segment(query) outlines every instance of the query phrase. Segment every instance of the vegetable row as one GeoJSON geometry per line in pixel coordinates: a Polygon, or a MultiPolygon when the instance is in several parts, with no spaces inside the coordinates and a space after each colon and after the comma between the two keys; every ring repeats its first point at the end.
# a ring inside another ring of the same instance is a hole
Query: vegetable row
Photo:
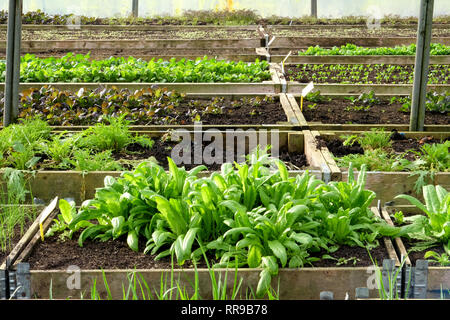
{"type": "MultiPolygon", "coordinates": [[[[305,83],[311,82],[318,83],[362,84],[412,84],[414,79],[414,66],[404,65],[370,64],[366,65],[362,64],[332,64],[328,65],[322,64],[300,64],[293,67],[287,67],[286,74],[289,80],[305,83]]],[[[428,84],[450,84],[450,73],[448,65],[429,65],[428,84]]]]}
{"type": "MultiPolygon", "coordinates": [[[[20,93],[19,118],[26,119],[39,118],[46,121],[51,125],[93,125],[104,121],[105,117],[117,117],[125,115],[126,119],[136,125],[150,125],[191,124],[197,121],[208,122],[207,120],[219,121],[224,120],[223,115],[227,115],[229,120],[236,118],[235,114],[245,112],[246,123],[251,122],[259,123],[267,110],[264,110],[270,105],[279,105],[274,96],[258,96],[226,99],[228,98],[217,96],[206,98],[189,98],[184,94],[164,88],[153,87],[132,91],[125,89],[99,87],[95,89],[88,89],[82,88],[77,91],[61,90],[51,86],[45,86],[38,88],[31,88],[20,93]]],[[[271,116],[274,121],[285,121],[286,117],[280,104],[278,115],[272,112],[271,116]]],[[[4,95],[0,91],[0,116],[3,116],[4,95]]]]}
{"type": "MultiPolygon", "coordinates": [[[[416,44],[412,44],[408,46],[405,45],[392,47],[375,47],[377,48],[359,46],[352,44],[347,44],[339,47],[335,46],[331,48],[325,48],[318,46],[312,46],[298,53],[299,56],[326,56],[330,55],[359,56],[368,56],[375,55],[379,56],[384,55],[399,55],[414,56],[416,53],[416,44]]],[[[439,43],[430,43],[430,55],[450,55],[450,46],[439,43]]]]}
{"type": "MultiPolygon", "coordinates": [[[[52,57],[46,58],[41,58],[28,54],[21,57],[21,82],[130,82],[166,82],[170,83],[177,82],[259,82],[271,79],[268,61],[261,61],[257,60],[253,63],[237,62],[216,60],[205,57],[194,60],[183,59],[178,61],[174,58],[169,61],[155,60],[146,61],[132,57],[113,57],[103,60],[92,60],[89,55],[69,53],[61,58],[52,57]]],[[[0,61],[0,81],[5,81],[6,67],[6,61],[0,61]]]]}

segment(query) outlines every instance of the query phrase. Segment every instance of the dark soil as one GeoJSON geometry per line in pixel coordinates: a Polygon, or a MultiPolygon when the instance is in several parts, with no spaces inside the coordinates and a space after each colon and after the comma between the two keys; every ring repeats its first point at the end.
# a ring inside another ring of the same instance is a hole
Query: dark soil
{"type": "MultiPolygon", "coordinates": [[[[47,238],[44,242],[39,241],[33,250],[27,261],[30,263],[30,268],[36,270],[58,270],[65,269],[71,265],[75,265],[83,269],[89,269],[93,270],[104,269],[171,269],[171,258],[167,257],[157,261],[155,259],[156,255],[144,254],[143,252],[145,248],[145,241],[140,241],[139,252],[135,252],[128,247],[125,239],[110,240],[105,242],[87,240],[83,243],[83,247],[79,247],[78,240],[79,234],[74,234],[72,238],[63,241],[56,237],[47,238]]],[[[188,268],[193,266],[192,262],[187,262],[183,267],[188,268]]],[[[199,268],[205,267],[206,264],[197,264],[199,268]]],[[[179,268],[178,264],[174,263],[174,268],[179,268]]]]}
{"type": "MultiPolygon", "coordinates": [[[[195,99],[187,97],[173,103],[164,105],[160,104],[150,107],[143,105],[127,110],[129,114],[125,119],[130,121],[130,125],[191,125],[198,121],[203,125],[250,125],[275,124],[287,122],[287,117],[281,104],[277,98],[272,96],[261,96],[238,98],[233,99],[219,96],[208,99],[204,98],[195,99]]],[[[86,126],[95,125],[104,120],[105,115],[101,110],[96,112],[90,111],[94,106],[70,109],[66,108],[54,109],[52,118],[47,118],[46,106],[41,104],[34,105],[22,113],[23,106],[19,108],[20,117],[27,117],[36,116],[46,121],[53,126],[86,126]]],[[[110,116],[116,116],[118,112],[124,112],[116,106],[114,110],[110,112],[110,116]]],[[[0,117],[4,113],[0,108],[0,117]]]]}
{"type": "MultiPolygon", "coordinates": [[[[403,154],[403,157],[411,161],[417,158],[415,152],[419,152],[421,147],[425,144],[442,143],[443,141],[426,136],[420,139],[414,139],[406,138],[395,130],[393,130],[391,138],[392,144],[392,151],[397,154],[403,154]]],[[[364,154],[363,148],[356,142],[350,146],[344,146],[342,140],[338,139],[332,139],[328,140],[319,136],[317,140],[316,146],[319,150],[322,147],[326,146],[333,155],[337,157],[342,157],[351,154],[364,154]]]]}
{"type": "MultiPolygon", "coordinates": [[[[150,149],[144,148],[137,144],[129,145],[126,150],[120,153],[114,154],[115,159],[118,160],[123,159],[122,164],[126,170],[132,170],[132,162],[127,165],[127,161],[141,161],[145,160],[152,157],[161,165],[166,169],[168,169],[168,157],[172,158],[172,150],[179,142],[155,140],[154,146],[150,149]]],[[[303,153],[289,153],[286,148],[282,148],[279,153],[279,158],[287,164],[288,168],[295,169],[293,165],[299,169],[307,168],[308,164],[306,157],[303,153]]],[[[223,156],[222,161],[216,161],[219,163],[205,164],[209,171],[219,171],[222,163],[229,162],[226,156],[226,148],[223,152],[223,156]]],[[[201,164],[194,164],[194,157],[190,156],[191,163],[175,163],[179,166],[184,166],[187,171],[201,164]]],[[[233,161],[240,161],[236,158],[237,150],[237,145],[235,144],[235,149],[233,153],[235,157],[233,161]]],[[[207,147],[211,142],[203,142],[202,149],[202,154],[206,146],[207,147]]],[[[191,155],[194,151],[194,141],[191,144],[191,155]]],[[[180,158],[184,155],[183,154],[179,154],[180,158]]]]}
{"type": "MultiPolygon", "coordinates": [[[[394,104],[390,105],[388,100],[381,100],[380,104],[373,106],[367,111],[354,109],[350,101],[342,99],[333,99],[331,102],[315,103],[304,101],[303,112],[305,118],[308,122],[312,122],[330,124],[410,124],[410,112],[400,112],[401,104],[394,104]]],[[[430,125],[450,125],[450,115],[437,112],[426,112],[425,117],[425,124],[430,125]]]]}

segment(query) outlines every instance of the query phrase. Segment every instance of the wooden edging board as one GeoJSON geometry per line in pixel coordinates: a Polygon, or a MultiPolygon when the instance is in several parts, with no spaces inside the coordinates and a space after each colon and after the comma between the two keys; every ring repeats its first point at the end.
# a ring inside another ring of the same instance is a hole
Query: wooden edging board
{"type": "MultiPolygon", "coordinates": [[[[46,202],[57,196],[61,198],[73,198],[78,205],[83,201],[94,197],[96,188],[103,187],[104,177],[109,175],[115,177],[121,176],[122,172],[114,171],[78,172],[80,171],[47,171],[44,170],[26,173],[27,180],[32,191],[33,197],[40,199],[46,202]]],[[[288,131],[268,130],[264,132],[252,130],[248,131],[241,130],[234,132],[229,137],[229,133],[222,130],[207,130],[209,136],[215,134],[223,136],[223,146],[225,147],[227,139],[234,139],[234,146],[248,152],[250,148],[250,140],[252,140],[253,134],[257,132],[257,139],[256,143],[263,145],[278,143],[280,148],[285,148],[290,152],[305,153],[309,166],[305,169],[318,178],[327,181],[330,171],[326,162],[321,153],[315,150],[314,139],[308,131],[288,131]]],[[[183,140],[185,134],[194,137],[194,142],[196,136],[201,138],[206,131],[187,131],[178,133],[183,140]]],[[[161,137],[167,133],[163,131],[147,132],[144,131],[139,134],[147,135],[154,138],[161,137]]],[[[295,170],[289,170],[290,176],[294,176],[304,173],[306,170],[295,170]]],[[[206,176],[211,174],[211,172],[206,171],[200,173],[199,176],[206,176]]],[[[224,159],[226,159],[226,155],[224,151],[224,159]]]]}
{"type": "MultiPolygon", "coordinates": [[[[403,65],[415,65],[415,56],[395,55],[371,56],[373,55],[361,56],[328,55],[326,56],[305,56],[293,55],[288,58],[285,65],[308,64],[380,64],[403,65]]],[[[450,55],[446,55],[438,56],[434,55],[430,57],[430,65],[439,64],[450,64],[450,55]]],[[[271,61],[275,63],[281,62],[286,57],[282,55],[271,55],[271,61]]]]}
{"type": "MultiPolygon", "coordinates": [[[[133,40],[22,40],[21,45],[21,50],[28,52],[35,50],[43,51],[48,50],[119,50],[128,49],[138,50],[161,49],[199,49],[222,48],[255,48],[261,46],[261,39],[256,38],[254,39],[155,39],[147,40],[143,39],[133,40]]],[[[0,41],[0,50],[6,49],[6,41],[0,41]]]]}
{"type": "MultiPolygon", "coordinates": [[[[172,277],[190,292],[194,283],[195,273],[193,269],[173,269],[137,270],[133,269],[121,270],[76,270],[69,266],[66,270],[30,270],[31,290],[31,298],[48,299],[52,291],[52,299],[77,299],[88,296],[95,280],[98,293],[104,298],[107,294],[104,279],[105,277],[113,299],[122,299],[123,287],[127,288],[130,275],[134,274],[140,281],[144,280],[151,290],[159,290],[162,281],[167,285],[172,277]],[[68,286],[74,275],[75,270],[79,281],[77,286],[68,286]]],[[[334,293],[335,299],[342,300],[346,298],[354,299],[355,288],[366,286],[371,275],[372,266],[366,267],[347,267],[280,269],[278,275],[272,279],[272,287],[277,288],[280,300],[318,300],[321,291],[330,290],[334,293]]],[[[227,292],[231,291],[234,285],[235,271],[238,281],[242,280],[240,298],[245,298],[245,292],[250,288],[254,291],[257,285],[261,269],[242,268],[238,269],[215,269],[214,272],[217,279],[224,279],[227,274],[227,292]]],[[[200,296],[204,299],[212,299],[211,290],[210,271],[206,269],[197,269],[200,296]]],[[[22,254],[14,256],[17,263],[25,262],[37,241],[41,241],[39,231],[29,230],[30,235],[35,241],[32,246],[24,246],[22,240],[22,254]]],[[[393,249],[390,239],[384,237],[383,242],[390,258],[398,262],[398,257],[393,249]]],[[[43,228],[45,233],[48,229],[51,221],[50,216],[43,228]]],[[[370,293],[371,297],[376,297],[377,289],[372,289],[370,293]]],[[[60,210],[54,210],[56,215],[60,210]]]]}
{"type": "MultiPolygon", "coordinates": [[[[126,88],[130,90],[138,90],[154,86],[167,88],[169,90],[175,90],[181,93],[202,94],[215,94],[219,95],[234,94],[276,94],[281,93],[281,82],[269,80],[258,83],[135,83],[63,83],[59,82],[51,83],[20,83],[19,89],[22,90],[50,85],[61,90],[77,91],[81,88],[94,89],[100,86],[106,88],[115,87],[121,89],[126,88]]],[[[372,91],[377,95],[396,96],[406,96],[411,94],[412,90],[412,86],[407,84],[387,85],[353,84],[315,84],[315,90],[320,92],[324,95],[344,96],[355,95],[372,91]]],[[[285,93],[291,94],[298,97],[307,84],[292,82],[286,82],[287,89],[285,93]]],[[[450,85],[429,85],[427,90],[442,93],[450,91],[450,85]]],[[[4,92],[4,83],[0,83],[0,90],[4,92]]]]}
{"type": "MultiPolygon", "coordinates": [[[[314,84],[314,91],[319,91],[324,95],[333,95],[337,96],[348,95],[358,95],[362,93],[368,93],[372,90],[376,95],[405,96],[409,96],[412,92],[412,85],[408,84],[314,84]]],[[[297,97],[300,96],[301,92],[307,85],[307,83],[300,83],[293,81],[287,81],[287,89],[286,93],[290,93],[297,97]]],[[[440,93],[450,92],[450,85],[446,84],[431,84],[427,86],[427,91],[434,91],[440,93]]]]}
{"type": "MultiPolygon", "coordinates": [[[[392,172],[368,171],[366,181],[366,189],[374,191],[377,195],[376,200],[373,202],[380,200],[383,205],[394,200],[395,196],[402,194],[412,194],[420,199],[423,195],[416,195],[414,191],[414,186],[417,180],[417,176],[413,176],[410,172],[392,172]]],[[[426,134],[422,132],[404,132],[406,138],[417,138],[425,136],[431,136],[440,139],[450,137],[450,131],[445,132],[435,133],[430,132],[426,134]]],[[[442,186],[447,189],[450,189],[450,172],[440,172],[435,174],[434,180],[434,184],[442,186]]],[[[360,134],[363,132],[349,132],[344,131],[340,132],[320,132],[320,136],[331,138],[338,135],[360,134]]],[[[344,168],[340,168],[342,181],[347,181],[348,177],[348,171],[344,168]]],[[[332,158],[327,158],[328,164],[332,167],[338,167],[333,157],[332,153],[330,153],[332,158]]],[[[397,199],[395,201],[396,205],[407,204],[406,200],[397,199]]],[[[328,148],[324,148],[329,152],[328,148]]],[[[356,177],[359,173],[357,171],[356,177]]]]}
{"type": "MultiPolygon", "coordinates": [[[[272,81],[265,81],[260,83],[124,83],[42,83],[21,83],[19,86],[19,90],[27,90],[27,89],[51,85],[51,86],[61,90],[77,91],[82,88],[89,89],[95,89],[99,87],[109,88],[114,87],[121,89],[138,90],[154,86],[165,88],[169,90],[175,90],[181,93],[204,94],[215,94],[219,95],[226,94],[276,94],[280,92],[276,84],[272,81]]],[[[0,83],[0,90],[4,92],[4,83],[0,83]]]]}
{"type": "MultiPolygon", "coordinates": [[[[271,48],[291,48],[291,50],[297,48],[303,48],[313,46],[327,47],[340,46],[348,44],[354,44],[358,46],[371,47],[393,47],[403,45],[407,45],[415,44],[417,41],[416,37],[363,37],[359,38],[353,37],[316,37],[277,37],[271,46],[271,48]]],[[[440,43],[446,45],[450,45],[450,37],[432,37],[432,43],[440,43]]]]}

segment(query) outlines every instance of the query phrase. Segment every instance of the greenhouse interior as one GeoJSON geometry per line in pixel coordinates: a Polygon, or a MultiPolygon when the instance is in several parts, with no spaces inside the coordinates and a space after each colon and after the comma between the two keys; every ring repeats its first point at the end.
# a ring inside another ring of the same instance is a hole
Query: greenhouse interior
{"type": "Polygon", "coordinates": [[[325,0],[116,0],[110,1],[0,0],[0,300],[177,300],[227,301],[229,305],[214,309],[191,303],[172,309],[174,317],[250,315],[275,318],[268,301],[357,300],[450,300],[450,0],[385,1],[325,0]]]}

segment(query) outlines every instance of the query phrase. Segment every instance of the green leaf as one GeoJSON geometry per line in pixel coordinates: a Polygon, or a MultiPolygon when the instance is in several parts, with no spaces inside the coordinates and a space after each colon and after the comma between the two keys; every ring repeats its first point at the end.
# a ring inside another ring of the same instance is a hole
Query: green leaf
{"type": "Polygon", "coordinates": [[[273,241],[268,241],[268,243],[269,247],[277,258],[280,259],[283,268],[286,265],[287,261],[287,254],[284,246],[277,240],[271,240],[273,241]]]}
{"type": "Polygon", "coordinates": [[[111,219],[111,223],[113,228],[112,230],[113,238],[117,238],[118,237],[122,234],[122,230],[124,226],[125,222],[125,218],[122,216],[118,216],[120,217],[113,217],[115,218],[111,219]]]}
{"type": "Polygon", "coordinates": [[[248,253],[247,262],[250,268],[256,268],[260,266],[262,260],[262,256],[261,249],[259,246],[251,245],[248,253]]]}
{"type": "Polygon", "coordinates": [[[73,214],[74,208],[68,201],[64,199],[60,199],[59,202],[59,208],[62,216],[65,223],[69,225],[71,222],[73,218],[73,214]]]}
{"type": "Polygon", "coordinates": [[[139,248],[138,247],[138,236],[137,234],[134,230],[129,232],[128,231],[127,242],[128,245],[133,251],[138,252],[139,248]]]}
{"type": "Polygon", "coordinates": [[[278,273],[278,266],[276,257],[272,256],[264,256],[263,258],[262,256],[262,261],[263,267],[268,269],[270,273],[270,274],[275,275],[278,273]]]}
{"type": "Polygon", "coordinates": [[[260,274],[259,277],[260,277],[258,283],[257,288],[256,295],[258,298],[262,298],[268,291],[270,289],[272,277],[268,269],[263,269],[260,274]]]}

